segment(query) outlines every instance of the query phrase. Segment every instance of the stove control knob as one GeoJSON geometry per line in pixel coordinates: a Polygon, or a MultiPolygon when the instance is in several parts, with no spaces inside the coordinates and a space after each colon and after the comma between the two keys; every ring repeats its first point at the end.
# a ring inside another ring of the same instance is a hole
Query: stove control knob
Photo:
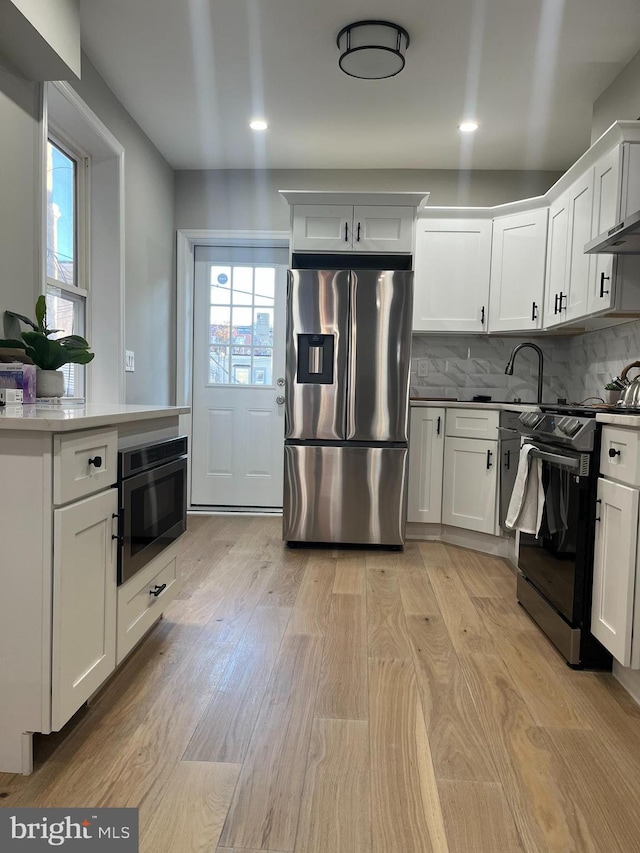
{"type": "Polygon", "coordinates": [[[578,419],[572,418],[574,419],[568,419],[569,421],[565,429],[566,433],[569,437],[573,437],[579,432],[581,428],[581,424],[578,419]]]}

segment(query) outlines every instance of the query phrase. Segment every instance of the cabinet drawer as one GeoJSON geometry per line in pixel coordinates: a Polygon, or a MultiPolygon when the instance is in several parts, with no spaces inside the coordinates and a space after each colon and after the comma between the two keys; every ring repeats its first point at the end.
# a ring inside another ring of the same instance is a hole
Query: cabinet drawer
{"type": "Polygon", "coordinates": [[[118,588],[117,633],[117,645],[116,664],[120,663],[161,615],[164,609],[176,596],[180,588],[177,547],[170,547],[127,582],[118,588]],[[167,584],[157,596],[150,593],[165,584],[167,584]]]}
{"type": "Polygon", "coordinates": [[[53,451],[54,455],[54,505],[61,505],[90,495],[113,485],[117,478],[117,432],[113,430],[91,430],[86,432],[55,435],[53,451]]]}
{"type": "Polygon", "coordinates": [[[446,419],[446,435],[454,437],[481,438],[492,440],[498,440],[498,431],[499,411],[477,409],[473,408],[467,409],[448,408],[446,419]]]}
{"type": "Polygon", "coordinates": [[[640,432],[623,428],[605,426],[602,431],[602,437],[600,463],[600,474],[604,477],[622,482],[629,485],[640,487],[640,459],[639,446],[640,432]]]}

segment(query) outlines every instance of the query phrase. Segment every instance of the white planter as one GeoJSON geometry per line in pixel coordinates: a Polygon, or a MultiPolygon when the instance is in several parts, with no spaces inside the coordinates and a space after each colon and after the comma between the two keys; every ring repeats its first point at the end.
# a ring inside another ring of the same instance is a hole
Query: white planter
{"type": "Polygon", "coordinates": [[[621,394],[621,390],[611,390],[605,389],[604,394],[606,403],[612,405],[616,404],[620,398],[621,394]]]}
{"type": "Polygon", "coordinates": [[[36,397],[64,397],[65,387],[64,373],[59,370],[43,370],[37,367],[36,374],[36,397]]]}

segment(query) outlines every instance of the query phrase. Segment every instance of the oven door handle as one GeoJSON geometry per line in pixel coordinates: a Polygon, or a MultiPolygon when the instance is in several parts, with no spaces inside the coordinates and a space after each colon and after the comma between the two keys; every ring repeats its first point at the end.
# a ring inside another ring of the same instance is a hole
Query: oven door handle
{"type": "Polygon", "coordinates": [[[558,454],[547,452],[534,447],[529,453],[531,457],[543,460],[553,464],[561,465],[574,470],[580,469],[580,461],[573,457],[569,457],[558,454]]]}

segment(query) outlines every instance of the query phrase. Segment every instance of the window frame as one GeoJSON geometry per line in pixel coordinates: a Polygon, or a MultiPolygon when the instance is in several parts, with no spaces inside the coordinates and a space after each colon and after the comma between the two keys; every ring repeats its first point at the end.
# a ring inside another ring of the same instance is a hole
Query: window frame
{"type": "MultiPolygon", "coordinates": [[[[89,274],[90,268],[90,182],[91,156],[53,121],[49,119],[47,123],[45,146],[51,144],[75,162],[74,201],[74,284],[69,284],[47,275],[49,254],[48,235],[48,224],[45,230],[45,256],[44,295],[48,296],[51,291],[82,305],[83,316],[80,330],[74,328],[74,332],[90,339],[88,331],[91,326],[91,307],[89,274]]],[[[63,367],[73,372],[74,392],[73,397],[86,398],[87,382],[86,365],[70,364],[63,367]]],[[[45,208],[45,222],[48,222],[48,210],[45,208]]],[[[65,381],[65,392],[68,385],[65,381]]]]}

